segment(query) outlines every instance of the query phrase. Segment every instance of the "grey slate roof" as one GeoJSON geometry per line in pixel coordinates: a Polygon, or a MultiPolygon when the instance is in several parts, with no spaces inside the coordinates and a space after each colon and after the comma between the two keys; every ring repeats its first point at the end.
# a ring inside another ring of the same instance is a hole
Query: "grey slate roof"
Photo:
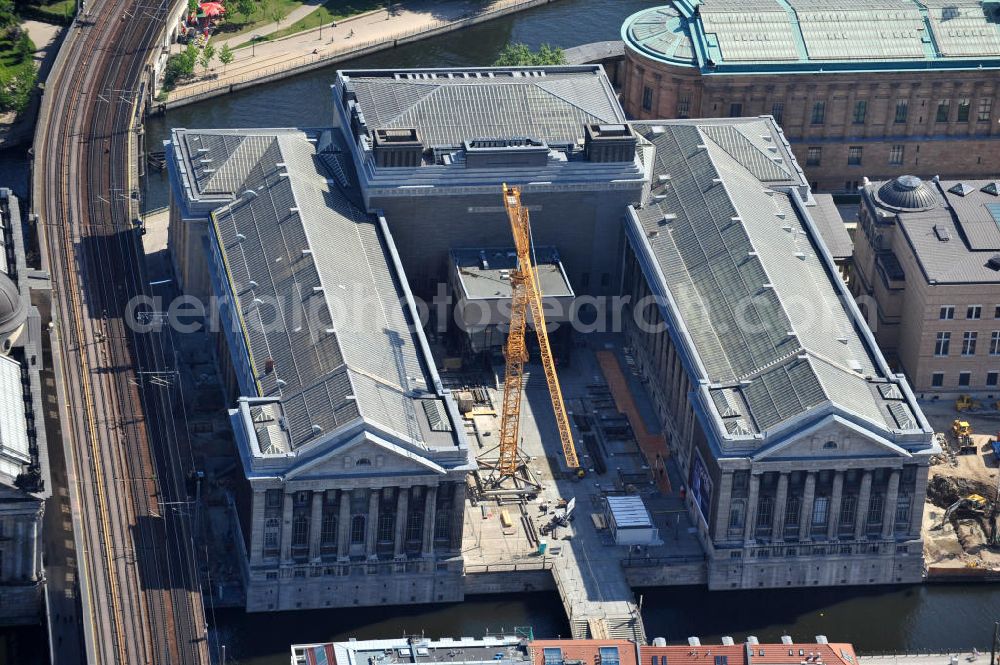
{"type": "Polygon", "coordinates": [[[888,208],[880,205],[876,194],[883,185],[874,181],[863,188],[864,201],[883,217],[897,220],[909,247],[926,280],[934,280],[937,284],[954,283],[983,283],[1000,284],[1000,273],[988,267],[987,262],[1000,251],[1000,196],[992,194],[993,180],[934,181],[922,183],[936,197],[932,206],[927,209],[909,211],[888,208]]]}
{"type": "Polygon", "coordinates": [[[0,354],[0,473],[12,479],[20,474],[24,466],[31,461],[24,405],[24,392],[22,382],[20,365],[16,360],[0,354]]]}
{"type": "Polygon", "coordinates": [[[898,402],[905,412],[911,408],[902,401],[885,399],[877,387],[889,381],[873,347],[859,333],[854,319],[839,299],[817,245],[815,227],[798,213],[791,199],[795,178],[775,187],[765,186],[756,174],[771,172],[759,155],[772,155],[797,172],[789,151],[769,119],[727,120],[730,132],[701,121],[639,122],[632,127],[655,146],[650,195],[636,216],[688,333],[693,352],[703,367],[715,407],[730,437],[769,430],[827,401],[883,430],[904,429],[889,412],[889,401],[898,402]],[[753,144],[769,133],[775,152],[732,151],[734,131],[753,144]]]}
{"type": "MultiPolygon", "coordinates": [[[[213,228],[228,271],[259,397],[279,397],[293,448],[361,417],[406,439],[425,445],[452,445],[452,436],[433,432],[418,401],[435,398],[434,388],[400,301],[401,291],[387,260],[377,219],[359,210],[341,189],[341,177],[326,168],[336,157],[331,131],[270,130],[238,131],[223,130],[191,132],[176,129],[175,137],[200,192],[237,198],[213,212],[213,228]]],[[[254,412],[260,446],[278,445],[268,412],[254,412]]]]}
{"type": "Polygon", "coordinates": [[[830,194],[814,194],[816,205],[809,209],[810,214],[826,246],[834,260],[843,260],[851,257],[853,253],[853,242],[848,232],[843,219],[830,194]]]}
{"type": "Polygon", "coordinates": [[[573,143],[583,138],[585,123],[623,123],[625,118],[613,90],[598,66],[544,67],[525,69],[497,68],[478,70],[408,70],[404,73],[376,70],[343,72],[356,96],[369,130],[393,128],[416,128],[426,146],[459,146],[463,141],[481,138],[514,138],[529,137],[555,144],[573,143]]]}

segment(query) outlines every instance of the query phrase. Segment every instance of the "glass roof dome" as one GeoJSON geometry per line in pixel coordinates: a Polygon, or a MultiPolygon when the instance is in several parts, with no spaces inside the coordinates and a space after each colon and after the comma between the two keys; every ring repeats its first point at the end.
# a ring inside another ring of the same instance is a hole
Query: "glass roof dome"
{"type": "Polygon", "coordinates": [[[939,202],[933,186],[914,175],[903,175],[883,184],[878,190],[875,195],[876,202],[881,206],[888,209],[899,211],[922,211],[936,207],[939,202]]]}

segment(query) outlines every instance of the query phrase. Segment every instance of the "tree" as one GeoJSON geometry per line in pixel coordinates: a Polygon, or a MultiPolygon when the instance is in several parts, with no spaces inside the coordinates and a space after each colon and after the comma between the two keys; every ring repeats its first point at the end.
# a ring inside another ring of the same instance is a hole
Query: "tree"
{"type": "Polygon", "coordinates": [[[216,48],[210,44],[206,44],[202,50],[199,59],[199,63],[205,71],[206,74],[216,54],[216,48]]]}
{"type": "Polygon", "coordinates": [[[253,0],[237,0],[229,5],[235,13],[241,17],[243,23],[245,23],[257,12],[257,3],[253,0]]]}
{"type": "Polygon", "coordinates": [[[188,8],[188,14],[196,14],[199,8],[199,0],[188,0],[187,4],[188,8]]]}
{"type": "Polygon", "coordinates": [[[228,44],[223,44],[218,54],[218,58],[224,68],[224,72],[227,65],[233,62],[235,55],[228,44]]]}
{"type": "Polygon", "coordinates": [[[519,43],[508,43],[500,53],[494,63],[495,66],[534,66],[566,64],[565,54],[561,48],[553,47],[548,44],[542,44],[537,52],[533,52],[527,45],[519,43]]]}
{"type": "Polygon", "coordinates": [[[33,62],[29,62],[12,70],[6,70],[0,77],[0,110],[7,111],[13,111],[19,114],[26,109],[31,99],[31,94],[35,87],[37,79],[37,70],[33,62]]]}
{"type": "Polygon", "coordinates": [[[268,18],[273,22],[280,26],[283,19],[284,19],[284,15],[280,7],[275,6],[270,8],[268,14],[268,18]]]}

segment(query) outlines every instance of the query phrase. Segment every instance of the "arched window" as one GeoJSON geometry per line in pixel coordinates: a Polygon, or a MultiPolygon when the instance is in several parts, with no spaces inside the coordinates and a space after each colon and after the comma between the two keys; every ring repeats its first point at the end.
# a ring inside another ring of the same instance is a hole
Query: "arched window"
{"type": "Polygon", "coordinates": [[[370,459],[368,458],[359,458],[356,462],[356,466],[371,466],[372,464],[370,459]]]}
{"type": "Polygon", "coordinates": [[[838,446],[836,442],[832,441],[828,441],[823,444],[823,448],[826,449],[836,449],[838,446]]]}

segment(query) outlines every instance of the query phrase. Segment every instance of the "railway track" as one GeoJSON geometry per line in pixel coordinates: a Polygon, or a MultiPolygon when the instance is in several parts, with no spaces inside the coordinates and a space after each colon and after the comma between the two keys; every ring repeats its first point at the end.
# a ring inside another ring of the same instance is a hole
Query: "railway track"
{"type": "Polygon", "coordinates": [[[184,410],[170,381],[149,382],[147,376],[170,376],[175,358],[168,332],[137,334],[124,323],[129,300],[146,292],[144,256],[131,220],[133,181],[131,162],[146,64],[169,7],[166,0],[97,0],[90,9],[93,20],[74,23],[47,82],[34,145],[32,204],[39,221],[39,240],[53,279],[53,307],[63,381],[60,393],[64,427],[79,482],[70,494],[83,526],[80,577],[88,661],[102,664],[209,663],[209,652],[190,519],[190,507],[184,479],[192,467],[186,432],[174,423],[184,410]]]}

